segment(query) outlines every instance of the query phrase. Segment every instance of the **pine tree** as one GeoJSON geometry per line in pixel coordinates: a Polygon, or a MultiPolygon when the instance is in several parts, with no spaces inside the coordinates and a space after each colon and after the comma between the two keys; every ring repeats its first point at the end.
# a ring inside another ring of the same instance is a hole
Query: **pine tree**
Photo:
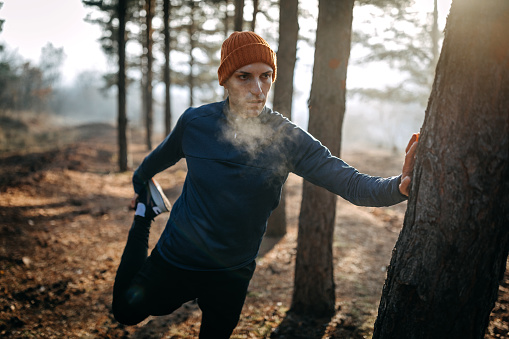
{"type": "MultiPolygon", "coordinates": [[[[339,156],[341,143],[341,133],[346,101],[346,74],[349,59],[354,0],[333,1],[320,0],[312,84],[309,102],[309,132],[319,139],[334,155],[339,156]]],[[[337,196],[304,180],[302,201],[299,222],[294,290],[290,311],[298,314],[331,315],[335,310],[335,288],[333,276],[332,253],[332,244],[337,196]]]]}
{"type": "Polygon", "coordinates": [[[509,248],[509,40],[509,3],[504,0],[465,0],[453,2],[447,22],[443,48],[440,56],[417,151],[417,158],[404,225],[394,249],[381,299],[373,338],[454,338],[483,338],[490,314],[497,298],[498,286],[504,274],[509,248]]]}

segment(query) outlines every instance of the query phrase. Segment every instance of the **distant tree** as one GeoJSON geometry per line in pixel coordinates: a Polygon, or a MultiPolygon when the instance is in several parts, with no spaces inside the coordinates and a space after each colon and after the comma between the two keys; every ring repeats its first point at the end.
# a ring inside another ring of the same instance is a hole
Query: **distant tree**
{"type": "Polygon", "coordinates": [[[145,100],[144,114],[146,134],[146,145],[148,150],[152,149],[153,119],[153,63],[154,59],[153,54],[153,32],[154,34],[152,22],[154,16],[155,4],[155,0],[145,0],[145,50],[144,56],[146,60],[145,67],[146,67],[143,73],[145,77],[145,81],[143,81],[144,86],[145,100]]]}
{"type": "Polygon", "coordinates": [[[241,31],[243,30],[244,16],[244,0],[234,0],[235,6],[234,27],[234,31],[241,31]]]}
{"type": "MultiPolygon", "coordinates": [[[[346,76],[350,50],[354,0],[333,1],[319,0],[319,7],[313,75],[309,104],[309,123],[308,130],[330,149],[331,153],[338,156],[340,152],[343,117],[345,112],[346,76]]],[[[290,311],[298,314],[331,315],[335,310],[335,288],[333,276],[332,253],[332,244],[337,196],[304,180],[298,234],[294,289],[290,311]]]]}
{"type": "MultiPolygon", "coordinates": [[[[3,29],[3,25],[5,21],[4,19],[0,19],[0,31],[1,33],[3,29]]],[[[3,6],[4,2],[0,2],[0,10],[3,6]]]]}
{"type": "Polygon", "coordinates": [[[189,87],[189,106],[195,105],[195,100],[206,101],[216,100],[222,95],[218,93],[217,76],[217,69],[219,65],[219,52],[223,38],[224,30],[222,16],[217,16],[218,8],[222,8],[221,1],[190,1],[183,2],[184,6],[173,7],[172,32],[174,36],[174,45],[173,52],[181,56],[177,58],[185,61],[179,63],[174,63],[176,69],[173,73],[175,85],[189,87]]]}
{"type": "Polygon", "coordinates": [[[407,103],[418,103],[425,105],[431,87],[438,58],[440,43],[443,37],[438,28],[438,20],[437,1],[435,0],[433,13],[424,19],[419,11],[414,10],[415,0],[393,0],[374,4],[370,1],[360,4],[371,9],[371,19],[366,19],[366,25],[362,25],[362,30],[356,30],[353,35],[353,44],[362,46],[367,52],[365,56],[357,60],[357,64],[364,65],[376,62],[386,62],[396,71],[400,73],[402,80],[394,84],[388,85],[384,88],[371,88],[367,87],[350,89],[350,94],[381,101],[407,103]],[[387,22],[385,26],[373,25],[377,18],[385,18],[387,22]]]}
{"type": "Polygon", "coordinates": [[[66,56],[63,48],[55,48],[52,43],[47,43],[42,49],[39,64],[39,69],[42,73],[42,81],[41,88],[35,90],[32,94],[37,97],[37,100],[39,104],[37,108],[39,111],[48,108],[48,102],[52,97],[61,78],[61,68],[66,56]]]}
{"type": "Polygon", "coordinates": [[[417,150],[417,159],[403,228],[394,249],[380,303],[373,338],[462,338],[483,338],[489,322],[489,315],[495,304],[499,284],[504,275],[509,248],[509,40],[509,2],[502,0],[477,1],[473,0],[454,0],[446,26],[444,42],[417,150]]]}
{"type": "Polygon", "coordinates": [[[279,0],[258,0],[256,11],[253,12],[253,15],[256,15],[256,31],[271,43],[278,43],[279,36],[278,31],[280,23],[280,18],[279,14],[280,2],[279,0]],[[274,15],[275,12],[278,15],[274,15]]]}
{"type": "Polygon", "coordinates": [[[30,110],[36,107],[40,107],[39,103],[39,99],[44,97],[45,95],[49,94],[49,90],[43,91],[43,80],[42,73],[38,67],[32,66],[30,62],[24,62],[21,68],[21,72],[17,84],[18,88],[14,90],[16,93],[15,110],[30,110]]]}
{"type": "Polygon", "coordinates": [[[55,48],[52,43],[48,42],[42,49],[39,63],[39,67],[43,75],[43,79],[45,87],[53,87],[58,84],[61,78],[61,68],[66,56],[63,47],[59,48],[55,48]]]}
{"type": "Polygon", "coordinates": [[[118,126],[118,144],[119,154],[118,159],[119,171],[126,171],[128,167],[127,119],[126,96],[127,87],[130,82],[127,76],[127,70],[130,63],[126,53],[126,45],[131,35],[130,31],[127,30],[127,23],[132,21],[135,12],[137,8],[137,3],[133,0],[81,0],[85,6],[97,9],[98,16],[87,15],[86,21],[97,24],[101,27],[103,33],[100,39],[102,49],[108,57],[114,60],[118,63],[118,71],[114,74],[108,74],[104,76],[107,88],[115,85],[118,89],[118,114],[117,118],[118,126]]]}
{"type": "MultiPolygon", "coordinates": [[[[278,62],[277,79],[274,90],[273,109],[284,115],[290,120],[292,116],[293,87],[299,27],[298,18],[298,0],[280,0],[279,21],[279,43],[277,53],[277,59],[285,62],[278,62]]],[[[274,211],[269,219],[266,236],[283,236],[286,232],[286,204],[285,191],[283,187],[280,204],[274,211]]]]}
{"type": "Polygon", "coordinates": [[[223,19],[224,37],[225,40],[228,36],[230,29],[231,22],[230,24],[230,22],[231,16],[228,9],[229,7],[230,0],[225,0],[225,3],[223,8],[222,13],[224,13],[223,19]]]}
{"type": "MultiPolygon", "coordinates": [[[[119,25],[118,10],[119,0],[82,0],[84,6],[95,9],[87,14],[85,21],[99,26],[103,33],[99,39],[102,49],[105,54],[114,64],[118,64],[118,33],[119,25]]],[[[124,0],[126,9],[125,24],[125,45],[138,43],[139,33],[142,22],[140,17],[141,9],[139,0],[124,0]]],[[[141,56],[131,53],[125,53],[126,81],[126,86],[129,87],[134,81],[135,75],[139,74],[140,60],[141,56]]],[[[105,82],[104,90],[117,86],[117,72],[102,75],[105,82]]]]}
{"type": "Polygon", "coordinates": [[[4,52],[3,49],[0,53],[2,57],[0,61],[0,109],[14,109],[16,101],[15,88],[19,80],[19,78],[14,69],[11,63],[3,57],[4,52]]]}
{"type": "Polygon", "coordinates": [[[259,7],[258,9],[259,4],[259,0],[253,0],[253,15],[250,27],[251,31],[253,31],[254,33],[256,26],[256,17],[259,11],[259,7]]]}
{"type": "MultiPolygon", "coordinates": [[[[319,2],[319,13],[311,95],[309,101],[310,110],[308,130],[330,148],[332,153],[339,156],[341,145],[342,124],[346,105],[346,74],[350,52],[354,0],[339,2],[335,5],[319,2]]],[[[302,314],[330,314],[334,313],[335,298],[332,256],[332,243],[334,227],[336,196],[305,181],[303,187],[303,197],[299,221],[299,229],[295,276],[295,283],[291,311],[302,314]]],[[[404,7],[408,0],[392,0],[377,2],[378,6],[404,7]]]]}
{"type": "MultiPolygon", "coordinates": [[[[93,24],[97,24],[102,30],[102,35],[99,40],[102,49],[106,56],[111,59],[117,61],[118,55],[118,31],[119,27],[118,8],[120,4],[120,0],[82,0],[83,5],[96,10],[87,14],[85,21],[93,24]]],[[[125,0],[126,16],[126,22],[130,21],[132,14],[132,10],[129,10],[134,0],[125,0]]],[[[126,30],[126,40],[129,32],[126,30]]]]}
{"type": "Polygon", "coordinates": [[[117,15],[119,21],[118,34],[117,38],[118,40],[118,78],[117,82],[118,90],[118,148],[119,152],[118,159],[119,170],[122,172],[127,171],[128,167],[128,153],[127,130],[126,96],[126,59],[125,55],[126,33],[125,29],[126,25],[127,3],[128,0],[118,0],[117,15]]]}
{"type": "Polygon", "coordinates": [[[197,8],[196,4],[193,0],[189,2],[191,8],[190,15],[190,23],[187,25],[190,45],[189,46],[189,75],[188,79],[189,89],[189,106],[194,106],[194,100],[195,78],[193,72],[193,70],[195,63],[194,51],[197,44],[197,36],[196,32],[199,28],[196,22],[197,8]]]}
{"type": "Polygon", "coordinates": [[[170,0],[163,0],[163,25],[164,47],[164,61],[163,78],[165,86],[165,102],[164,106],[165,128],[165,134],[168,135],[172,128],[171,105],[171,97],[170,95],[171,83],[170,52],[171,51],[170,20],[171,4],[170,0]]]}

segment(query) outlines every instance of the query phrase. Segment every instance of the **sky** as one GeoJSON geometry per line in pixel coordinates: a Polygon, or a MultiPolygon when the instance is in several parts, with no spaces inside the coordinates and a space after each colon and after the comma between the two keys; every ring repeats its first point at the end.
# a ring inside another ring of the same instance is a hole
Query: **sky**
{"type": "Polygon", "coordinates": [[[65,82],[71,81],[77,74],[85,70],[105,71],[107,67],[107,61],[98,42],[101,32],[98,26],[85,22],[85,18],[90,9],[84,7],[80,0],[2,0],[4,4],[0,11],[0,18],[4,20],[3,30],[0,34],[0,41],[6,44],[10,50],[14,50],[26,60],[38,63],[42,47],[51,42],[56,49],[63,47],[66,58],[62,71],[65,82]]]}

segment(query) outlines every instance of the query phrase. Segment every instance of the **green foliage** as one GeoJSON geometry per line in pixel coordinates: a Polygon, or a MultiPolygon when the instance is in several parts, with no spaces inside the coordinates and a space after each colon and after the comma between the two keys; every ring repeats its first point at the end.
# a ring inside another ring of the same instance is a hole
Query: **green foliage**
{"type": "MultiPolygon", "coordinates": [[[[94,10],[88,14],[85,20],[90,23],[99,25],[102,31],[102,35],[100,39],[101,46],[107,57],[111,58],[115,62],[118,54],[117,38],[118,34],[118,14],[117,9],[119,0],[82,0],[82,4],[94,10]]],[[[122,0],[127,2],[127,13],[126,24],[134,20],[139,12],[137,0],[122,0]]],[[[131,38],[133,34],[129,29],[130,25],[126,25],[127,41],[131,38]]]]}
{"type": "MultiPolygon", "coordinates": [[[[0,19],[0,20],[0,31],[1,33],[3,29],[3,25],[5,21],[6,20],[0,19]]],[[[0,2],[0,10],[3,6],[4,2],[0,2]]]]}
{"type": "Polygon", "coordinates": [[[437,59],[434,51],[439,48],[433,45],[438,39],[434,40],[432,34],[433,17],[429,15],[424,18],[410,6],[415,1],[386,1],[379,3],[385,6],[379,7],[372,5],[365,6],[370,10],[371,18],[362,26],[370,30],[354,31],[352,38],[354,45],[361,46],[366,52],[365,56],[356,62],[359,64],[368,64],[382,61],[388,63],[392,69],[401,74],[402,79],[399,83],[388,86],[383,89],[361,88],[351,89],[349,93],[384,101],[407,103],[415,102],[425,105],[431,88],[437,59]]]}
{"type": "Polygon", "coordinates": [[[217,1],[197,2],[190,0],[185,0],[173,5],[170,20],[171,43],[172,54],[174,77],[174,84],[182,86],[193,86],[198,89],[212,89],[217,88],[217,69],[219,65],[220,50],[224,35],[224,18],[218,18],[218,13],[227,13],[225,3],[217,1]]]}
{"type": "MultiPolygon", "coordinates": [[[[47,109],[47,104],[53,93],[55,83],[60,76],[59,69],[61,62],[61,58],[48,57],[41,66],[36,66],[22,59],[17,53],[8,51],[7,49],[0,49],[0,109],[6,110],[6,109],[19,111],[24,110],[32,110],[41,111],[47,109]]],[[[46,46],[46,54],[43,47],[43,57],[50,51],[55,56],[63,57],[63,49],[52,49],[46,46]]]]}
{"type": "Polygon", "coordinates": [[[18,78],[13,69],[10,63],[4,60],[0,61],[0,108],[3,109],[9,108],[14,106],[14,97],[12,94],[12,85],[17,82],[18,78]]]}
{"type": "Polygon", "coordinates": [[[42,49],[39,63],[39,67],[44,76],[43,77],[43,86],[52,88],[57,84],[61,77],[61,71],[60,69],[63,63],[66,56],[65,55],[63,47],[61,48],[55,48],[51,43],[47,43],[42,49]]]}

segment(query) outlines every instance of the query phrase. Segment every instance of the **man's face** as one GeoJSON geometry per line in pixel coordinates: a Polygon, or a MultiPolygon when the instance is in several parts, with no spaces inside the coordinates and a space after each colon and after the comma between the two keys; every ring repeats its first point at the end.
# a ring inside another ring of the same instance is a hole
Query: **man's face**
{"type": "Polygon", "coordinates": [[[225,89],[228,91],[230,111],[245,118],[254,117],[258,116],[262,111],[265,105],[272,83],[273,68],[266,64],[260,62],[247,65],[240,68],[234,72],[224,85],[225,89]]]}

